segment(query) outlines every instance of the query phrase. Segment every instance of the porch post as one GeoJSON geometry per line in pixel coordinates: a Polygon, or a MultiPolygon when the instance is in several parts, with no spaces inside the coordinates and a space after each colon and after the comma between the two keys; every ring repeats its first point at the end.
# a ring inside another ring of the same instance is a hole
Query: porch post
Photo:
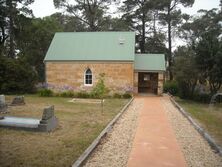
{"type": "Polygon", "coordinates": [[[138,72],[134,72],[134,93],[137,94],[138,92],[138,72]]]}
{"type": "Polygon", "coordinates": [[[164,76],[163,72],[159,72],[158,75],[158,88],[157,93],[158,95],[162,95],[163,91],[163,86],[164,76]]]}

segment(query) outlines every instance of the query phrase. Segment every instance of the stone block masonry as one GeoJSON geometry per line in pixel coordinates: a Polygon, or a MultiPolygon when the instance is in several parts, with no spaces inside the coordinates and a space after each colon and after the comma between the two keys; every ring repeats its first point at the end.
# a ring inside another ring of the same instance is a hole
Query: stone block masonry
{"type": "Polygon", "coordinates": [[[138,93],[138,72],[134,72],[134,93],[138,93]]]}
{"type": "Polygon", "coordinates": [[[157,93],[158,95],[162,95],[163,91],[164,75],[164,73],[158,73],[158,88],[157,93]]]}
{"type": "Polygon", "coordinates": [[[101,73],[105,73],[105,84],[110,90],[114,92],[118,92],[133,91],[133,87],[134,67],[133,62],[114,62],[106,61],[99,62],[101,61],[65,61],[61,62],[51,61],[45,62],[46,68],[47,83],[56,87],[68,86],[74,89],[81,90],[91,90],[96,84],[98,80],[101,73]],[[84,76],[85,72],[89,67],[92,72],[92,77],[93,75],[92,82],[93,82],[92,86],[88,86],[84,85],[84,76]]]}

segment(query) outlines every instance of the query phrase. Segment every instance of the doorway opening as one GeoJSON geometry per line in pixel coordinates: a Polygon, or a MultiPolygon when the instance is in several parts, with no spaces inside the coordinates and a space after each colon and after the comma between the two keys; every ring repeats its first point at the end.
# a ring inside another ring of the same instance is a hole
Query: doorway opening
{"type": "Polygon", "coordinates": [[[138,93],[146,93],[157,94],[158,84],[158,73],[144,72],[139,72],[138,75],[138,93]]]}

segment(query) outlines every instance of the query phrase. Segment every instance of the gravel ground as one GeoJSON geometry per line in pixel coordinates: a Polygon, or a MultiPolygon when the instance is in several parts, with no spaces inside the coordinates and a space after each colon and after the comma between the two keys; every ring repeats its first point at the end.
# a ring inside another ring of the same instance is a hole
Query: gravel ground
{"type": "Polygon", "coordinates": [[[176,137],[179,143],[186,160],[188,166],[193,167],[222,167],[222,157],[221,157],[217,154],[211,148],[205,139],[199,134],[185,117],[179,112],[177,108],[174,107],[170,100],[168,96],[165,96],[162,101],[167,114],[168,118],[170,121],[174,130],[176,137]]]}
{"type": "Polygon", "coordinates": [[[142,108],[142,103],[140,99],[134,99],[134,100],[127,110],[126,110],[118,121],[117,121],[112,130],[103,140],[93,153],[84,166],[87,167],[122,167],[126,166],[131,149],[136,130],[137,123],[139,112],[138,112],[141,106],[142,108]]]}

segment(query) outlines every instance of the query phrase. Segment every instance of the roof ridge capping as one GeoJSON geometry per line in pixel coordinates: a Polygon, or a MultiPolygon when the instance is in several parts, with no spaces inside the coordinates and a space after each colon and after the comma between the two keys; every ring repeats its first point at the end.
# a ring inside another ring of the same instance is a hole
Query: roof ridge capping
{"type": "Polygon", "coordinates": [[[130,33],[135,34],[135,32],[133,31],[94,31],[90,32],[55,32],[55,34],[57,34],[62,33],[60,34],[65,33],[80,33],[78,34],[82,33],[86,34],[87,33],[130,33]]]}
{"type": "Polygon", "coordinates": [[[165,57],[165,54],[163,53],[135,53],[136,56],[146,56],[159,55],[163,56],[164,55],[165,57]]]}

